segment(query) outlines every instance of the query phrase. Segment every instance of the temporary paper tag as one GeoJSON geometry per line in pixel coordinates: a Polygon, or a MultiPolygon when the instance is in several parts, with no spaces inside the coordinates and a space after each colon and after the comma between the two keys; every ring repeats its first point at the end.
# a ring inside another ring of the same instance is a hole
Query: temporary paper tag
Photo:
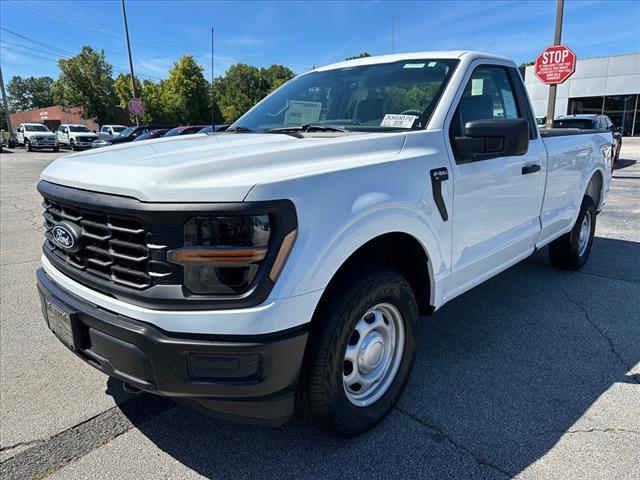
{"type": "Polygon", "coordinates": [[[425,63],[408,63],[403,66],[403,68],[409,69],[407,68],[423,68],[425,65],[425,63]]]}
{"type": "Polygon", "coordinates": [[[415,120],[416,120],[417,116],[412,115],[386,114],[382,121],[380,125],[382,127],[410,128],[412,127],[415,120]]]}

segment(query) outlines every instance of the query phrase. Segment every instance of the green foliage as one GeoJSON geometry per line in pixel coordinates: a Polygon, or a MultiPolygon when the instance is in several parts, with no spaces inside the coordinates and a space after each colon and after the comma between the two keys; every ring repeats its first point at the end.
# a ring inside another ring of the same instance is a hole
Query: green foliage
{"type": "MultiPolygon", "coordinates": [[[[133,94],[131,82],[131,74],[119,74],[114,81],[114,87],[119,104],[120,107],[126,110],[128,107],[128,102],[133,98],[133,94]]],[[[138,95],[140,96],[142,92],[142,86],[136,77],[136,90],[138,95]]],[[[130,114],[129,117],[132,124],[135,120],[135,116],[130,114]]]]}
{"type": "Polygon", "coordinates": [[[204,76],[202,67],[196,63],[195,59],[189,55],[183,55],[169,72],[169,78],[161,83],[161,97],[164,110],[171,122],[182,124],[208,122],[210,118],[209,101],[210,88],[204,76]]]}
{"type": "Polygon", "coordinates": [[[7,85],[8,97],[9,95],[10,108],[15,111],[22,111],[47,107],[54,105],[51,90],[54,80],[49,76],[23,78],[19,76],[14,76],[7,85]]]}
{"type": "Polygon", "coordinates": [[[66,108],[78,106],[82,109],[84,118],[94,118],[101,124],[108,123],[113,116],[118,101],[112,76],[112,66],[106,61],[104,51],[96,51],[88,46],[83,46],[79,54],[69,59],[59,59],[58,64],[61,71],[59,79],[54,83],[53,92],[55,102],[66,108]]]}
{"type": "Polygon", "coordinates": [[[371,55],[367,52],[363,52],[359,54],[345,58],[345,61],[351,60],[359,58],[370,57],[371,55]]]}
{"type": "Polygon", "coordinates": [[[214,93],[225,123],[231,123],[236,120],[260,100],[294,76],[293,72],[286,67],[279,65],[273,65],[267,68],[259,68],[244,64],[235,64],[229,68],[225,75],[215,80],[214,85],[214,93]]]}

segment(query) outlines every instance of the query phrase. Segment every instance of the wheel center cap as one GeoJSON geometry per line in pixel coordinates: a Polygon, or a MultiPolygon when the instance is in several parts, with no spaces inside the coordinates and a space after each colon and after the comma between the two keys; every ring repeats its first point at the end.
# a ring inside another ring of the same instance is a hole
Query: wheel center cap
{"type": "Polygon", "coordinates": [[[361,345],[358,356],[358,367],[361,372],[365,374],[370,373],[378,367],[382,360],[384,352],[384,341],[382,336],[376,332],[371,332],[364,340],[361,345]]]}

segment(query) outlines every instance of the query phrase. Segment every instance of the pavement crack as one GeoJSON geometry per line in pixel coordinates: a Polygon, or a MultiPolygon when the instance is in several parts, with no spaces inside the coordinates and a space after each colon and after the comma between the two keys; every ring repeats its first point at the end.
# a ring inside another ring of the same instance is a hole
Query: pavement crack
{"type": "Polygon", "coordinates": [[[2,447],[0,447],[0,452],[4,452],[18,448],[23,447],[30,447],[41,443],[47,440],[45,439],[35,439],[37,440],[24,441],[20,442],[10,445],[2,447]]]}
{"type": "MultiPolygon", "coordinates": [[[[596,322],[591,317],[587,309],[577,301],[571,298],[567,291],[563,287],[562,291],[568,301],[574,305],[582,311],[586,320],[600,335],[608,344],[610,350],[625,370],[625,374],[631,370],[632,366],[628,365],[623,357],[616,349],[612,338],[608,336],[602,328],[598,326],[596,322]]],[[[639,382],[632,377],[632,381],[639,383],[639,382]]]]}
{"type": "Polygon", "coordinates": [[[456,441],[448,435],[440,428],[409,412],[396,405],[394,409],[430,430],[434,432],[433,437],[435,441],[439,442],[443,439],[455,448],[469,456],[479,465],[489,468],[508,478],[512,478],[515,475],[502,467],[490,461],[474,452],[465,446],[456,441]]]}
{"type": "Polygon", "coordinates": [[[133,428],[138,427],[176,406],[174,402],[161,396],[143,395],[123,402],[109,409],[44,440],[35,441],[24,450],[7,459],[0,464],[0,478],[42,478],[100,447],[133,428]]]}

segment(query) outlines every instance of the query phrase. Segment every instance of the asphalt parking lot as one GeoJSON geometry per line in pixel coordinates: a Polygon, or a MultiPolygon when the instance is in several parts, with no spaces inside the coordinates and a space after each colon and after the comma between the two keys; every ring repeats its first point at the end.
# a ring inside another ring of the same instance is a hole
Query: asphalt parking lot
{"type": "Polygon", "coordinates": [[[323,435],[298,418],[278,429],[259,428],[212,419],[159,397],[127,395],[122,388],[69,353],[47,329],[40,312],[33,273],[39,264],[41,237],[40,201],[34,186],[42,169],[65,151],[58,154],[17,149],[0,154],[1,222],[0,255],[1,274],[0,363],[0,477],[5,478],[244,478],[521,478],[577,478],[624,479],[640,478],[640,224],[640,139],[624,139],[619,169],[614,172],[610,197],[598,223],[590,260],[580,272],[562,272],[549,266],[544,250],[448,304],[433,316],[424,318],[418,334],[418,355],[411,379],[396,409],[378,428],[356,439],[340,440],[323,435]]]}

